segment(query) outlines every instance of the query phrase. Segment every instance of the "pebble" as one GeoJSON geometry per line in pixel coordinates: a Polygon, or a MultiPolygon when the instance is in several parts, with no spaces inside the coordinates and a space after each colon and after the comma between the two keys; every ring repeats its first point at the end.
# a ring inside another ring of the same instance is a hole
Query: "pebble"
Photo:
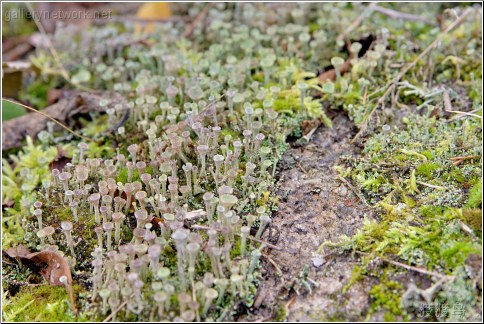
{"type": "Polygon", "coordinates": [[[316,256],[312,258],[312,260],[313,266],[317,268],[321,266],[322,264],[323,266],[324,261],[324,257],[321,255],[316,255],[316,256]]]}

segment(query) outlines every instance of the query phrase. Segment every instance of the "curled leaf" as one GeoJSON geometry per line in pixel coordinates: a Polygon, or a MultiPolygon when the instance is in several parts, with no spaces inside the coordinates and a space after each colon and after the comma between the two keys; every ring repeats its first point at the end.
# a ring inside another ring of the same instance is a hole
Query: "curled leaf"
{"type": "Polygon", "coordinates": [[[11,248],[6,251],[7,255],[14,258],[32,263],[43,268],[40,272],[43,277],[50,285],[57,286],[61,285],[66,287],[69,294],[72,308],[75,314],[77,312],[74,301],[71,272],[67,262],[59,253],[52,251],[43,251],[31,253],[25,246],[20,245],[14,248],[11,248]]]}

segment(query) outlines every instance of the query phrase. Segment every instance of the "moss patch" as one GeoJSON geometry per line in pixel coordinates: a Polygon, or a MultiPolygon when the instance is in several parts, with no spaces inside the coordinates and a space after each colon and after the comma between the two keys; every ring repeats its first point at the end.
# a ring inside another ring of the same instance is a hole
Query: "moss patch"
{"type": "Polygon", "coordinates": [[[27,286],[22,288],[19,293],[12,298],[3,308],[4,316],[3,320],[9,321],[34,322],[61,322],[86,321],[86,318],[77,318],[71,309],[68,294],[64,287],[58,286],[40,285],[42,286],[27,286]]]}

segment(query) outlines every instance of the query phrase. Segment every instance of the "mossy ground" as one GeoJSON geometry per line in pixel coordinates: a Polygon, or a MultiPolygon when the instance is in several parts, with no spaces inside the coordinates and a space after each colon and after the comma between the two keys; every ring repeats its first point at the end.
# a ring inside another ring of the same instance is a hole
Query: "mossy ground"
{"type": "MultiPolygon", "coordinates": [[[[3,320],[10,322],[65,322],[86,321],[87,319],[83,317],[78,317],[72,311],[68,295],[64,287],[60,286],[55,287],[44,284],[29,286],[23,287],[14,297],[3,301],[7,302],[3,306],[3,320]]],[[[79,293],[79,286],[74,286],[75,293],[79,293]]]]}
{"type": "MultiPolygon", "coordinates": [[[[238,301],[226,299],[223,307],[214,311],[214,317],[223,319],[246,314],[251,319],[260,314],[272,319],[351,320],[371,319],[384,320],[475,320],[482,316],[482,302],[478,280],[469,267],[469,259],[482,255],[482,119],[476,116],[456,115],[449,112],[441,94],[448,93],[454,110],[473,113],[482,118],[482,62],[478,55],[482,44],[482,31],[477,19],[471,19],[445,35],[442,44],[416,65],[399,83],[388,107],[376,110],[363,142],[350,144],[350,135],[355,136],[354,125],[338,117],[343,110],[356,126],[361,126],[384,90],[404,65],[413,61],[443,29],[432,23],[404,21],[373,13],[372,19],[365,20],[350,36],[355,40],[374,34],[388,42],[384,52],[385,60],[372,70],[356,65],[346,81],[336,82],[334,94],[316,90],[306,103],[310,116],[319,116],[326,125],[331,126],[322,107],[328,107],[336,129],[314,134],[315,141],[289,152],[304,158],[285,156],[279,173],[284,175],[279,199],[266,193],[246,209],[265,204],[274,209],[279,205],[278,218],[264,238],[275,244],[282,237],[280,244],[288,250],[270,253],[276,266],[282,264],[293,281],[282,283],[275,265],[263,259],[261,288],[289,287],[285,298],[289,298],[294,286],[304,287],[299,275],[302,266],[309,264],[320,243],[331,241],[329,253],[343,252],[322,268],[311,267],[310,275],[323,283],[329,278],[329,284],[314,289],[317,298],[329,304],[318,304],[306,289],[294,304],[298,311],[292,312],[278,301],[270,304],[281,291],[271,291],[267,311],[257,309],[256,283],[252,288],[256,300],[247,300],[243,306],[233,310],[238,301]],[[434,287],[437,279],[390,264],[384,260],[391,260],[453,278],[440,286],[424,300],[420,292],[412,295],[410,281],[423,290],[434,287]],[[447,306],[463,305],[462,316],[454,312],[443,315],[432,311],[424,316],[419,312],[422,305],[447,306]],[[343,192],[338,176],[348,180],[358,197],[343,192]],[[383,132],[384,123],[391,127],[383,132]]],[[[28,141],[26,147],[10,160],[15,167],[9,169],[9,163],[4,163],[2,181],[4,200],[13,202],[2,221],[2,249],[24,240],[21,220],[25,211],[21,199],[33,199],[32,193],[41,188],[57,151],[50,145],[28,141]]],[[[94,319],[89,312],[77,318],[71,313],[65,290],[61,287],[20,285],[4,299],[3,319],[15,321],[80,321],[94,319]]],[[[356,4],[323,4],[325,18],[341,15],[342,21],[324,19],[309,23],[310,32],[325,31],[326,46],[309,58],[308,71],[330,66],[333,55],[346,56],[337,40],[340,25],[350,25],[360,13],[353,10],[356,4]]],[[[274,134],[268,145],[274,145],[281,154],[288,148],[284,138],[299,138],[306,133],[301,126],[299,92],[294,89],[275,98],[274,109],[286,116],[284,127],[289,134],[274,134]]],[[[107,133],[107,116],[97,116],[91,121],[81,121],[83,135],[103,138],[89,146],[89,157],[111,158],[115,153],[114,146],[127,155],[125,143],[116,143],[117,135],[107,133]]],[[[83,239],[75,248],[79,267],[77,292],[81,306],[87,306],[85,291],[90,288],[84,272],[88,272],[87,259],[96,243],[92,220],[75,228],[83,239]]],[[[451,21],[441,6],[426,4],[388,4],[389,8],[434,18],[440,16],[448,25],[451,21]]],[[[48,226],[72,218],[71,212],[54,192],[45,222],[48,226]]],[[[25,96],[36,106],[45,102],[46,86],[61,84],[51,77],[47,82],[35,82],[25,90],[25,96]]],[[[6,266],[6,273],[2,279],[10,287],[16,282],[31,284],[30,271],[6,266]]],[[[231,124],[223,124],[222,135],[237,136],[231,124]]],[[[117,176],[117,181],[126,182],[128,172],[124,167],[117,176]]],[[[145,141],[143,133],[129,134],[135,142],[145,141]]],[[[251,76],[253,81],[263,82],[263,73],[257,72],[251,76]]],[[[200,259],[199,270],[211,267],[207,259],[200,259]]],[[[199,198],[189,201],[190,207],[203,207],[199,198]]],[[[231,250],[232,259],[240,255],[240,245],[231,250]]],[[[294,62],[281,62],[280,70],[289,69],[294,62]]],[[[174,266],[174,250],[169,251],[169,263],[174,266]]],[[[308,83],[314,83],[314,73],[308,73],[308,83]]],[[[66,144],[63,149],[72,153],[72,145],[66,144]]],[[[139,180],[139,171],[134,171],[133,180],[139,180]]],[[[56,233],[56,240],[62,241],[62,233],[56,233]]],[[[261,102],[256,101],[253,107],[262,107],[261,102]]],[[[270,156],[273,161],[282,156],[270,156]]]]}

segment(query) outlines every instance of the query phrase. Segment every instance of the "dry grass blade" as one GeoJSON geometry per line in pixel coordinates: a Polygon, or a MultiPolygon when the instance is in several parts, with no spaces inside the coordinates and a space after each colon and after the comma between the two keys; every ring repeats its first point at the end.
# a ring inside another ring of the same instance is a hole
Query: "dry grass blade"
{"type": "Polygon", "coordinates": [[[360,129],[353,139],[352,142],[356,141],[363,133],[365,131],[369,121],[376,109],[383,106],[389,94],[393,92],[397,84],[405,74],[411,70],[418,62],[435,48],[442,40],[446,34],[456,27],[461,24],[464,20],[474,9],[470,8],[464,11],[458,19],[457,19],[435,38],[435,40],[422,52],[411,62],[405,66],[389,85],[387,85],[387,88],[384,94],[380,97],[375,105],[369,113],[368,113],[360,124],[360,129]]]}
{"type": "MultiPolygon", "coordinates": [[[[37,16],[33,15],[34,19],[33,19],[37,27],[41,33],[45,40],[47,45],[57,64],[58,64],[61,71],[62,76],[68,81],[70,80],[69,74],[62,63],[58,54],[52,43],[48,37],[46,32],[44,28],[40,22],[35,17],[37,16]]],[[[31,3],[27,2],[26,1],[26,5],[28,9],[28,10],[34,13],[35,11],[31,3]]]]}
{"type": "MultiPolygon", "coordinates": [[[[449,280],[453,279],[455,277],[451,276],[445,275],[431,271],[424,269],[412,266],[396,261],[391,260],[381,257],[374,257],[380,259],[383,261],[399,267],[405,268],[405,269],[409,270],[428,275],[439,278],[449,280]]],[[[359,251],[356,251],[358,254],[366,256],[370,256],[371,254],[359,251]]]]}
{"type": "Polygon", "coordinates": [[[84,140],[92,142],[93,140],[78,133],[69,128],[51,116],[33,108],[15,101],[3,98],[1,99],[4,101],[9,102],[23,107],[29,110],[39,114],[51,120],[74,135],[84,140]]]}
{"type": "Polygon", "coordinates": [[[185,38],[190,37],[194,31],[197,25],[203,21],[209,10],[214,4],[212,3],[208,3],[204,8],[195,18],[192,22],[185,30],[182,36],[185,38]]]}

